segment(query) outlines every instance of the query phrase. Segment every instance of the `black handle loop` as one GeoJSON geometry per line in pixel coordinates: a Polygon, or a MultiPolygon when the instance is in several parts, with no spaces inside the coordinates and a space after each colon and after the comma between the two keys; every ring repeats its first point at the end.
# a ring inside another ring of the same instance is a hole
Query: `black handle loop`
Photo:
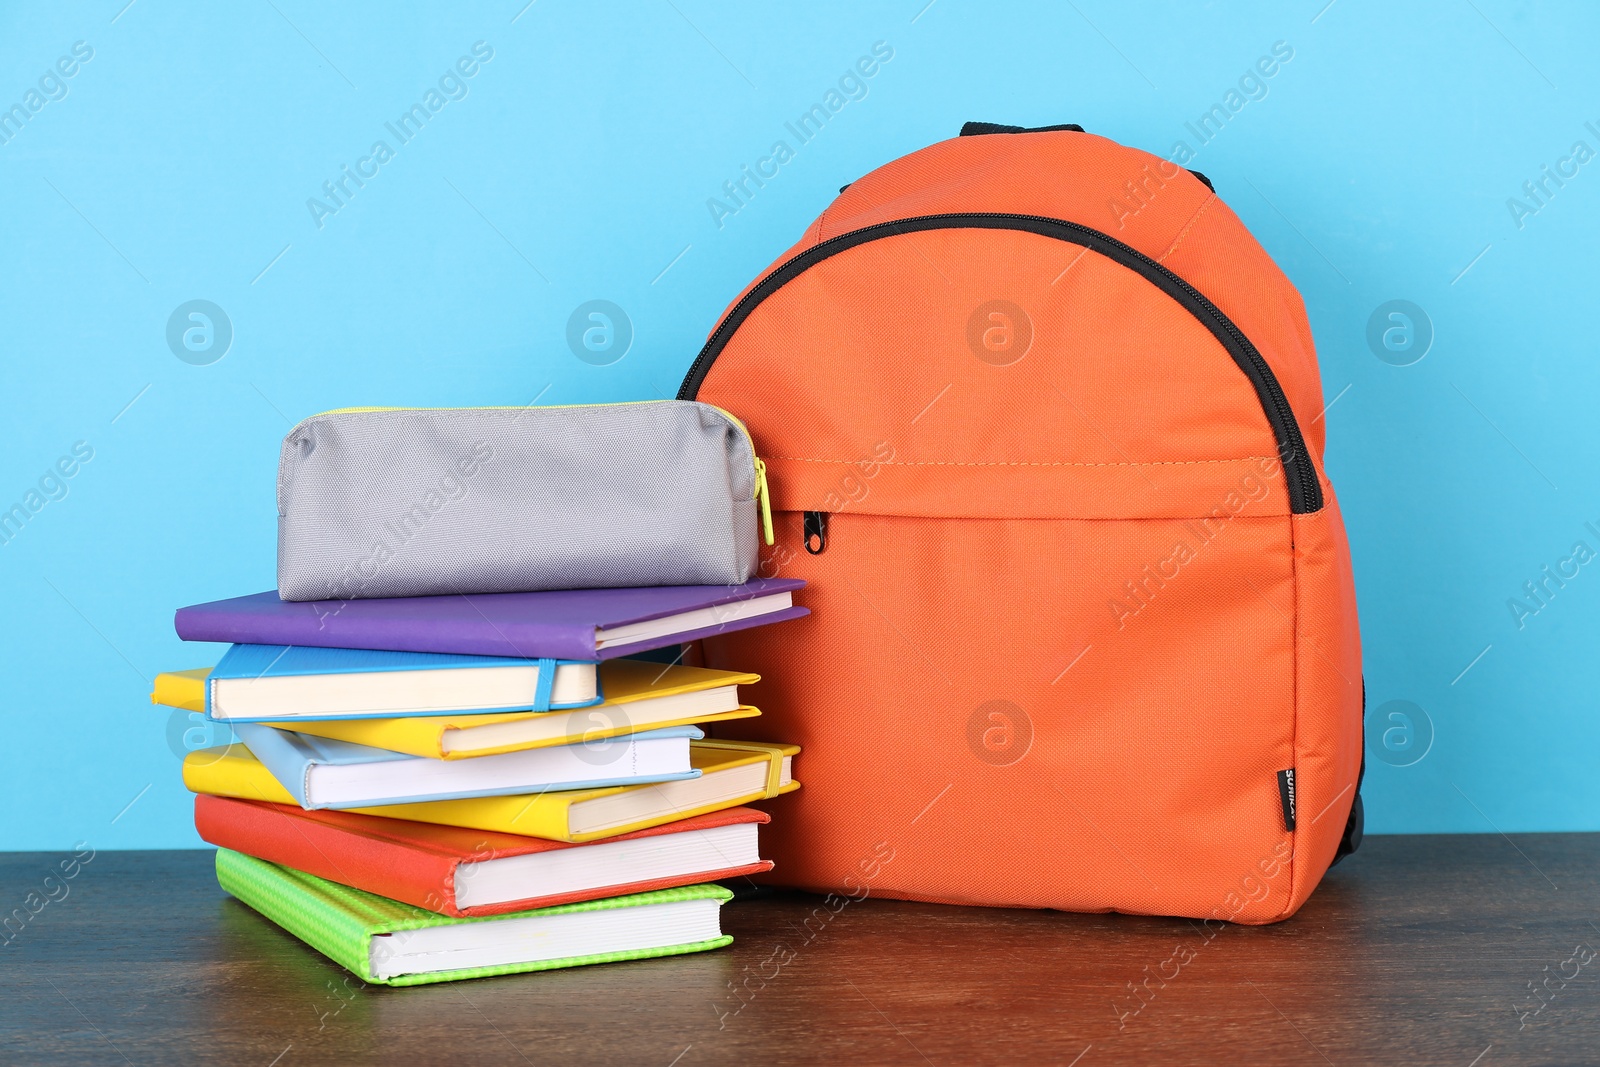
{"type": "Polygon", "coordinates": [[[1020,126],[981,122],[967,122],[962,126],[959,135],[964,136],[995,134],[1006,134],[1065,131],[1070,132],[1084,132],[1083,127],[1076,124],[1063,124],[1029,128],[1020,126]]]}

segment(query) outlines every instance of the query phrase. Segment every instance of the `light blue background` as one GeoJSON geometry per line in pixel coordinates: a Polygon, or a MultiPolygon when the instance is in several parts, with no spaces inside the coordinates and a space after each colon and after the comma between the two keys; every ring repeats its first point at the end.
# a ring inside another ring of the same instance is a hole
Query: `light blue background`
{"type": "Polygon", "coordinates": [[[77,40],[95,55],[0,151],[0,317],[5,337],[0,508],[17,501],[77,440],[95,455],[0,553],[6,681],[2,849],[195,845],[164,712],[147,704],[148,679],[215,654],[174,639],[174,607],[272,586],[276,444],[294,420],[338,405],[473,405],[602,401],[669,396],[725,303],[795,238],[846,181],[980,119],[1033,125],[1067,121],[1162,154],[1278,40],[1295,56],[1194,160],[1302,290],[1315,329],[1329,409],[1327,466],[1340,491],[1355,553],[1373,728],[1366,790],[1370,831],[1600,830],[1597,715],[1600,562],[1585,567],[1519,631],[1506,601],[1600,525],[1595,296],[1600,162],[1591,162],[1519,230],[1506,202],[1600,123],[1599,19],[1591,7],[1487,0],[1399,5],[1353,0],[1242,4],[986,4],[957,0],[767,6],[686,0],[596,5],[561,2],[364,7],[261,0],[223,5],[111,0],[0,15],[0,105],[10,106],[77,40]],[[705,204],[879,40],[895,56],[745,207],[718,227],[705,204]],[[494,58],[320,230],[305,204],[384,131],[478,40],[494,58]],[[609,367],[580,362],[564,342],[569,313],[591,298],[627,309],[637,335],[627,356],[609,367]],[[1433,348],[1411,367],[1380,362],[1365,341],[1368,315],[1389,299],[1413,300],[1432,318],[1433,348]],[[193,298],[224,307],[236,334],[224,359],[204,367],[179,361],[164,341],[168,315],[193,298]],[[1432,747],[1410,767],[1383,762],[1381,704],[1410,700],[1432,721],[1432,747]]]}

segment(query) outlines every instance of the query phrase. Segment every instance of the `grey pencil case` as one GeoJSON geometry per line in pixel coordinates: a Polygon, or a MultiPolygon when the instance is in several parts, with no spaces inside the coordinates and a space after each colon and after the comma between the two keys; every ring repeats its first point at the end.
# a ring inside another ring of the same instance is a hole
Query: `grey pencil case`
{"type": "Polygon", "coordinates": [[[740,584],[756,576],[758,524],[772,541],[764,468],[741,421],[713,405],[676,400],[560,407],[454,408],[349,408],[317,414],[294,426],[282,443],[277,487],[279,595],[291,601],[638,586],[740,584]]]}

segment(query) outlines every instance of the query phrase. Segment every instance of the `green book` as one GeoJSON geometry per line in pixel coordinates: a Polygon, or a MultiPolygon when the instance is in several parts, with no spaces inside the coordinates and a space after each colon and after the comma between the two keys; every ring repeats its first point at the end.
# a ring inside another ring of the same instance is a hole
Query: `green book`
{"type": "Polygon", "coordinates": [[[445,916],[228,850],[218,849],[215,869],[222,889],[367,982],[401,986],[690,953],[719,948],[733,941],[720,930],[720,907],[733,894],[717,885],[698,885],[482,917],[445,916]]]}

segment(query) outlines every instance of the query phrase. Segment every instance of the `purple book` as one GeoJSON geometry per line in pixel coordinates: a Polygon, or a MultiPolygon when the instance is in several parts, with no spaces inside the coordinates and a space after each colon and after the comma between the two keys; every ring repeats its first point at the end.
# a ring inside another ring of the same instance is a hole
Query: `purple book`
{"type": "Polygon", "coordinates": [[[182,608],[176,612],[175,629],[183,640],[585,660],[603,660],[803,616],[810,610],[792,604],[792,594],[806,584],[800,579],[756,579],[742,585],[590,589],[445,596],[288,602],[273,591],[182,608]]]}

